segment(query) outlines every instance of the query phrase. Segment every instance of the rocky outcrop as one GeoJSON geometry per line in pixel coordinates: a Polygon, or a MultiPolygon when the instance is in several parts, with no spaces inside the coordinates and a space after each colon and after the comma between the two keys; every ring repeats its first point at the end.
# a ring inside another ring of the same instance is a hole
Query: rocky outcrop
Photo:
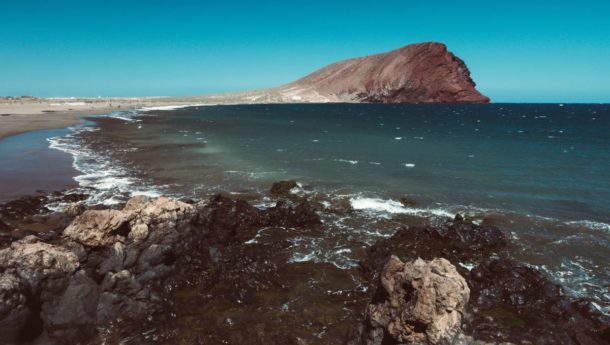
{"type": "Polygon", "coordinates": [[[264,226],[283,226],[287,227],[314,226],[321,224],[320,218],[307,200],[301,200],[296,203],[291,201],[279,200],[276,205],[264,210],[259,209],[242,200],[235,200],[219,194],[211,198],[208,206],[199,213],[194,221],[196,225],[208,229],[207,237],[214,242],[225,244],[250,238],[255,235],[252,231],[264,226]]]}
{"type": "Polygon", "coordinates": [[[449,51],[444,44],[433,42],[412,44],[390,52],[338,62],[323,68],[299,80],[279,88],[279,93],[297,100],[317,99],[321,98],[331,101],[346,101],[388,103],[488,103],[490,99],[476,90],[475,84],[465,63],[449,51]]]}
{"type": "Polygon", "coordinates": [[[89,210],[76,217],[71,224],[64,229],[61,237],[54,239],[53,244],[42,242],[39,237],[29,236],[15,242],[0,252],[0,344],[17,344],[38,338],[49,344],[62,343],[70,344],[82,342],[96,335],[98,327],[106,326],[118,320],[124,321],[141,319],[164,308],[163,294],[167,292],[164,284],[177,269],[179,263],[188,264],[196,253],[250,239],[261,226],[281,227],[320,224],[319,217],[305,200],[297,205],[281,201],[274,207],[264,210],[256,208],[242,200],[235,200],[218,195],[205,202],[191,204],[167,198],[150,199],[143,197],[131,198],[122,210],[89,210]]]}
{"type": "Polygon", "coordinates": [[[499,229],[470,223],[458,216],[453,221],[437,226],[417,226],[401,229],[391,238],[379,241],[369,249],[367,257],[360,262],[360,269],[373,283],[383,275],[385,262],[395,260],[392,255],[407,261],[423,258],[429,260],[439,257],[445,258],[453,264],[465,279],[470,289],[470,301],[466,307],[461,326],[464,332],[455,340],[457,344],[488,342],[494,343],[571,344],[605,344],[610,333],[610,319],[593,308],[590,301],[582,300],[571,301],[561,287],[533,268],[508,259],[507,240],[499,229]],[[474,267],[469,271],[466,266],[474,267]]]}
{"type": "Polygon", "coordinates": [[[586,305],[585,301],[570,301],[561,286],[553,283],[537,270],[509,259],[489,259],[474,268],[468,277],[468,281],[471,288],[471,299],[469,323],[465,326],[473,336],[491,341],[510,341],[522,343],[551,344],[602,344],[604,336],[608,340],[610,320],[598,311],[594,313],[582,313],[577,304],[586,305]]]}
{"type": "Polygon", "coordinates": [[[460,327],[470,292],[465,280],[447,260],[441,259],[435,259],[427,262],[420,259],[410,262],[404,263],[393,255],[388,261],[381,273],[379,286],[372,303],[368,305],[365,314],[365,324],[360,344],[372,345],[391,344],[451,344],[461,331],[460,327]]]}
{"type": "Polygon", "coordinates": [[[41,242],[37,237],[31,236],[14,243],[8,248],[0,251],[0,265],[2,269],[2,310],[9,310],[0,321],[0,334],[11,334],[9,342],[17,343],[40,336],[47,337],[49,342],[76,343],[94,336],[98,326],[106,325],[118,318],[126,319],[141,317],[157,308],[154,285],[171,272],[174,258],[180,251],[190,249],[197,237],[191,235],[190,221],[195,212],[194,206],[165,198],[150,200],[141,197],[130,200],[123,210],[87,211],[65,229],[63,240],[56,245],[41,242]]]}
{"type": "Polygon", "coordinates": [[[570,300],[559,287],[536,270],[508,259],[506,238],[499,229],[473,224],[459,217],[441,225],[411,227],[399,230],[392,238],[382,240],[370,248],[359,269],[340,269],[330,264],[300,261],[294,254],[293,244],[305,236],[315,237],[324,231],[315,203],[302,196],[288,200],[278,200],[274,207],[257,208],[244,201],[217,195],[203,202],[185,202],[164,198],[133,197],[122,209],[84,211],[75,207],[71,224],[54,236],[28,236],[14,240],[0,252],[0,344],[40,344],[119,343],[128,338],[135,343],[150,343],[153,338],[179,343],[341,343],[348,340],[350,344],[478,344],[507,342],[545,344],[603,344],[610,335],[609,320],[586,299],[570,300]],[[104,329],[104,339],[97,339],[99,329],[104,329]]]}
{"type": "Polygon", "coordinates": [[[439,257],[444,257],[456,265],[480,262],[494,253],[504,251],[507,244],[506,236],[497,227],[477,225],[471,222],[464,221],[462,217],[458,215],[454,220],[438,225],[414,226],[398,230],[391,238],[379,241],[369,248],[367,257],[360,262],[361,269],[372,276],[379,273],[391,255],[396,255],[404,260],[413,260],[419,258],[430,260],[439,257]]]}
{"type": "Polygon", "coordinates": [[[292,180],[286,180],[284,181],[279,181],[274,183],[271,188],[270,191],[271,194],[277,196],[281,196],[285,197],[290,195],[293,189],[298,188],[298,185],[296,181],[292,180]]]}
{"type": "Polygon", "coordinates": [[[6,336],[5,343],[10,344],[33,339],[42,332],[41,326],[46,320],[50,331],[57,332],[57,336],[64,336],[66,331],[88,333],[92,331],[91,327],[80,328],[82,315],[72,308],[66,308],[62,310],[57,301],[62,298],[71,298],[76,296],[66,296],[66,290],[73,282],[75,272],[80,268],[78,257],[72,252],[64,248],[40,242],[35,236],[29,236],[19,241],[12,243],[10,247],[0,251],[0,262],[2,269],[0,276],[0,334],[6,336]],[[66,321],[75,327],[69,329],[61,329],[66,321]],[[58,315],[61,319],[54,319],[50,315],[58,315]]]}

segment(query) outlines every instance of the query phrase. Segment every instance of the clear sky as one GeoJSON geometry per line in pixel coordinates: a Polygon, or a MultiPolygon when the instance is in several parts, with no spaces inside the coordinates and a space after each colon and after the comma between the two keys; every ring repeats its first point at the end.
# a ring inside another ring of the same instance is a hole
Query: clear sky
{"type": "Polygon", "coordinates": [[[161,1],[157,0],[127,1],[53,1],[5,0],[0,6],[0,95],[71,96],[118,96],[187,95],[270,87],[291,81],[329,63],[342,59],[386,51],[411,43],[426,41],[445,42],[451,51],[466,61],[480,90],[497,102],[610,102],[610,0],[449,1],[371,1],[316,1],[237,1],[161,1]]]}

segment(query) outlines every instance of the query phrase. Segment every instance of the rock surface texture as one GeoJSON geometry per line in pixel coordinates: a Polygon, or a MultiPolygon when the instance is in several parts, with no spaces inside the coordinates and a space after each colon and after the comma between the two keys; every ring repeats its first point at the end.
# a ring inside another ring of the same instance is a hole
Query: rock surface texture
{"type": "Polygon", "coordinates": [[[29,236],[0,251],[0,332],[5,338],[6,344],[21,343],[35,338],[44,339],[43,343],[59,343],[76,344],[94,336],[98,326],[106,325],[118,319],[127,319],[140,317],[157,309],[154,285],[172,272],[174,259],[177,254],[188,249],[194,244],[196,236],[190,236],[193,229],[189,223],[195,212],[192,205],[164,198],[153,200],[138,197],[130,200],[123,210],[90,210],[79,216],[64,230],[63,237],[54,244],[41,242],[36,236],[29,236]]]}
{"type": "MultiPolygon", "coordinates": [[[[159,344],[330,344],[347,343],[351,345],[396,344],[574,344],[579,345],[606,344],[610,338],[610,320],[587,299],[571,300],[560,288],[535,269],[509,259],[507,239],[498,228],[470,223],[459,217],[445,223],[404,228],[367,249],[359,268],[341,269],[327,263],[294,261],[293,244],[301,238],[316,238],[327,231],[322,212],[332,212],[304,196],[294,196],[294,183],[277,184],[276,193],[283,196],[273,207],[257,208],[245,201],[217,195],[200,202],[183,202],[166,198],[132,197],[121,210],[76,209],[51,228],[70,220],[70,224],[56,231],[50,230],[8,239],[0,249],[0,344],[159,344]]],[[[17,206],[30,210],[41,208],[37,199],[6,206],[0,214],[12,225],[19,226],[17,206]]]]}
{"type": "Polygon", "coordinates": [[[475,84],[465,63],[449,51],[444,44],[432,42],[417,44],[412,44],[396,50],[381,54],[347,60],[335,63],[321,69],[299,80],[280,88],[283,93],[292,94],[295,99],[303,98],[308,99],[314,94],[333,100],[347,100],[361,102],[390,103],[488,103],[490,99],[476,90],[475,84]]]}
{"type": "Polygon", "coordinates": [[[153,200],[143,197],[131,198],[122,210],[88,210],[76,217],[60,236],[55,236],[49,244],[32,235],[14,242],[0,251],[0,344],[22,344],[36,339],[45,344],[76,344],[89,341],[98,335],[97,329],[117,322],[136,321],[167,307],[165,303],[169,287],[165,284],[180,269],[190,265],[193,255],[210,252],[210,256],[218,247],[248,240],[256,234],[256,230],[264,226],[317,226],[321,220],[305,200],[295,204],[283,201],[265,210],[260,210],[243,201],[216,195],[209,200],[194,205],[163,197],[153,200]]]}
{"type": "Polygon", "coordinates": [[[368,305],[365,314],[365,331],[363,335],[362,344],[370,345],[393,344],[451,344],[460,332],[461,321],[469,298],[469,289],[465,280],[450,262],[444,259],[435,259],[427,262],[421,259],[410,262],[404,263],[392,255],[381,273],[379,286],[372,303],[368,305]]]}
{"type": "MultiPolygon", "coordinates": [[[[369,249],[367,257],[360,262],[360,269],[373,283],[383,278],[387,268],[386,263],[396,261],[396,257],[407,262],[420,258],[431,260],[438,257],[446,258],[465,279],[470,289],[470,299],[466,307],[461,327],[463,331],[455,340],[454,344],[510,343],[521,344],[607,344],[610,340],[610,318],[595,309],[589,300],[570,300],[559,285],[555,284],[535,269],[511,260],[507,252],[508,241],[501,231],[495,227],[472,224],[458,216],[454,220],[435,226],[415,226],[401,229],[390,238],[379,241],[369,249]]],[[[355,336],[359,340],[350,344],[370,344],[366,338],[355,336]]],[[[405,342],[391,340],[386,344],[401,344],[405,342]]],[[[371,329],[365,319],[363,330],[371,329]]],[[[400,310],[410,310],[406,304],[400,310]]]]}

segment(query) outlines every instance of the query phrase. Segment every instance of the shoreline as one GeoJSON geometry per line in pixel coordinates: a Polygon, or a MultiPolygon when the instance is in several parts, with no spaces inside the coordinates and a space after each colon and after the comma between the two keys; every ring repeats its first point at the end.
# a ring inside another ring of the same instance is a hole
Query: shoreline
{"type": "Polygon", "coordinates": [[[136,108],[154,106],[187,105],[193,102],[176,101],[172,98],[119,98],[97,99],[83,99],[79,98],[73,99],[45,99],[29,98],[23,99],[17,98],[9,100],[0,99],[0,140],[12,136],[34,131],[50,129],[57,129],[69,127],[79,123],[83,117],[107,114],[118,111],[126,111],[136,108]]]}
{"type": "MultiPolygon", "coordinates": [[[[190,341],[199,335],[190,332],[195,322],[201,322],[200,331],[233,340],[232,335],[252,332],[251,311],[264,309],[257,320],[260,325],[276,325],[280,314],[288,326],[278,326],[257,337],[279,339],[293,336],[294,332],[313,341],[322,336],[326,343],[367,344],[370,315],[366,314],[370,305],[388,306],[374,297],[384,288],[381,277],[397,274],[387,266],[391,260],[407,264],[442,257],[452,274],[443,276],[440,285],[450,284],[453,276],[460,281],[462,300],[459,315],[468,315],[452,326],[467,343],[490,344],[500,341],[536,343],[544,338],[560,344],[574,336],[590,340],[587,344],[597,344],[608,331],[608,321],[590,299],[568,296],[542,272],[509,258],[510,239],[500,228],[470,223],[459,215],[441,224],[401,227],[390,238],[380,239],[366,249],[357,267],[340,269],[324,263],[290,261],[290,247],[286,243],[297,234],[285,228],[313,231],[325,230],[322,211],[308,198],[295,198],[286,188],[288,180],[273,184],[275,206],[261,210],[242,199],[216,195],[208,199],[183,201],[162,197],[157,198],[135,197],[117,209],[78,206],[84,195],[77,194],[48,196],[72,203],[64,212],[47,215],[43,223],[47,231],[18,238],[5,238],[0,251],[0,265],[5,268],[2,278],[14,284],[6,286],[10,295],[26,295],[33,307],[20,300],[9,300],[15,310],[36,316],[40,313],[42,326],[39,331],[29,329],[30,324],[11,313],[1,321],[18,321],[2,335],[15,338],[25,329],[31,339],[51,339],[53,344],[82,342],[114,343],[138,333],[142,343],[150,332],[161,338],[190,341]],[[62,283],[55,290],[47,287],[47,275],[62,283]],[[73,311],[67,318],[56,312],[54,308],[73,311]],[[90,299],[84,309],[78,301],[83,295],[90,299]],[[35,261],[40,253],[45,253],[51,260],[35,261]],[[52,291],[38,296],[27,289],[31,285],[34,291],[52,291]],[[305,307],[324,311],[306,314],[305,307]],[[129,317],[113,325],[127,310],[129,317]],[[303,321],[316,320],[312,326],[304,327],[303,321]],[[460,265],[464,261],[474,264],[471,268],[460,265]],[[226,328],[234,326],[233,333],[226,333],[226,328]]],[[[14,203],[6,210],[9,217],[19,207],[37,217],[39,207],[44,207],[44,199],[14,203]]],[[[431,285],[413,285],[422,299],[436,288],[431,285]]],[[[396,307],[410,315],[415,315],[406,304],[396,307]]],[[[377,324],[388,333],[392,327],[377,324]]],[[[451,340],[456,334],[443,335],[451,340]]]]}
{"type": "MultiPolygon", "coordinates": [[[[235,344],[245,337],[254,337],[262,343],[294,338],[294,333],[312,343],[341,343],[360,345],[374,334],[367,331],[373,327],[389,334],[389,327],[370,324],[369,307],[384,308],[385,301],[378,301],[379,277],[388,274],[384,268],[395,254],[394,265],[403,270],[420,256],[429,266],[440,256],[461,286],[467,285],[471,291],[459,290],[464,297],[455,329],[471,343],[490,344],[497,341],[570,343],[565,339],[580,337],[594,344],[609,332],[607,317],[598,307],[596,295],[574,295],[566,283],[557,282],[551,272],[515,258],[517,239],[512,238],[509,228],[496,224],[474,222],[464,213],[440,223],[414,222],[399,217],[390,237],[376,239],[365,246],[353,237],[349,246],[337,246],[342,236],[328,219],[336,219],[337,215],[355,220],[380,205],[340,204],[336,198],[328,207],[318,195],[294,192],[296,181],[282,181],[271,186],[269,207],[257,207],[255,201],[241,196],[214,196],[189,199],[136,196],[116,205],[87,204],[88,195],[85,189],[36,196],[10,202],[0,223],[0,228],[20,228],[19,232],[5,231],[0,238],[0,268],[5,268],[3,279],[13,283],[7,295],[34,296],[25,302],[12,308],[42,319],[41,333],[30,331],[30,323],[20,323],[9,332],[0,332],[9,336],[23,330],[32,338],[68,342],[117,343],[136,334],[143,334],[137,340],[143,344],[152,336],[171,341],[192,343],[206,334],[235,344]],[[333,250],[354,250],[355,265],[340,266],[333,260],[307,257],[309,237],[333,243],[333,250]],[[47,277],[24,282],[19,271],[38,277],[38,265],[55,276],[63,289],[53,290],[46,285],[47,277]],[[48,253],[57,266],[47,267],[33,261],[39,253],[48,253]],[[71,311],[70,317],[60,319],[54,308],[71,311]],[[50,213],[39,214],[35,207],[49,207],[50,213]],[[127,314],[131,317],[120,324],[114,320],[127,314]],[[88,301],[86,310],[79,309],[84,298],[88,301]],[[267,330],[261,335],[254,332],[260,326],[267,330]],[[35,291],[52,291],[38,296],[35,291]]],[[[401,283],[391,290],[410,296],[410,290],[403,293],[401,283]]],[[[434,289],[421,289],[421,296],[433,295],[434,289]]],[[[364,223],[357,223],[354,229],[371,229],[364,223]]],[[[121,120],[103,117],[102,122],[111,123],[121,120]]]]}
{"type": "MultiPolygon", "coordinates": [[[[125,190],[121,188],[121,192],[119,192],[112,194],[112,190],[108,188],[108,195],[110,201],[118,200],[121,198],[114,198],[120,196],[125,196],[132,192],[134,186],[129,183],[129,179],[131,179],[132,175],[126,176],[128,175],[120,176],[120,173],[117,178],[126,179],[127,183],[125,185],[130,190],[125,190]]],[[[95,175],[97,172],[106,170],[109,166],[107,164],[106,167],[102,169],[94,168],[93,166],[90,170],[85,169],[84,171],[79,169],[79,171],[83,173],[80,177],[90,174],[95,175]]],[[[577,221],[570,221],[568,222],[564,222],[565,226],[574,227],[581,226],[586,227],[591,226],[587,224],[580,224],[583,222],[577,221]]],[[[366,200],[367,202],[374,201],[378,201],[381,203],[386,201],[389,202],[391,207],[399,202],[397,199],[390,198],[389,200],[366,200]]],[[[364,210],[371,209],[384,208],[388,207],[388,204],[377,204],[370,206],[365,207],[364,210]]],[[[172,106],[165,106],[157,104],[152,105],[160,108],[163,107],[170,107],[174,108],[181,107],[174,102],[171,102],[172,106]]],[[[307,254],[305,250],[302,250],[292,256],[295,258],[302,257],[306,257],[301,254],[307,254]]],[[[117,120],[111,119],[103,116],[103,122],[107,122],[112,120],[112,122],[120,120],[122,118],[117,118],[117,120]]],[[[502,223],[502,218],[493,218],[492,216],[491,220],[493,224],[494,219],[496,223],[498,222],[502,223]]],[[[138,184],[137,185],[139,189],[141,187],[148,191],[146,184],[138,184]]],[[[165,192],[160,191],[155,195],[164,195],[171,196],[165,192]]],[[[114,207],[112,203],[105,205],[107,207],[114,207]]],[[[547,273],[552,276],[554,272],[550,271],[547,273]]],[[[99,156],[95,155],[95,160],[99,160],[99,156]]],[[[116,114],[112,114],[108,117],[114,117],[116,114]]],[[[120,109],[125,111],[129,111],[129,109],[120,109]]],[[[116,167],[112,166],[120,170],[120,166],[116,167]]],[[[596,231],[605,229],[593,229],[596,231]]],[[[193,103],[189,103],[189,105],[193,105],[193,103]]],[[[176,197],[175,195],[171,195],[172,197],[176,197]]],[[[162,110],[169,110],[167,109],[159,109],[162,110]]],[[[165,117],[172,117],[169,115],[165,117]]],[[[460,211],[453,211],[454,213],[460,211]]],[[[94,182],[92,180],[88,182],[94,182]]],[[[304,246],[303,249],[307,249],[304,246]]],[[[539,266],[543,268],[545,266],[539,266]]],[[[97,201],[102,200],[101,198],[97,201]]],[[[601,223],[605,226],[606,224],[601,223]]],[[[109,175],[105,177],[110,177],[109,175]]],[[[155,185],[151,185],[154,187],[155,185]]],[[[199,198],[195,198],[196,200],[199,198]]],[[[333,262],[337,262],[336,260],[333,262]]],[[[70,149],[70,147],[67,148],[70,149]]]]}

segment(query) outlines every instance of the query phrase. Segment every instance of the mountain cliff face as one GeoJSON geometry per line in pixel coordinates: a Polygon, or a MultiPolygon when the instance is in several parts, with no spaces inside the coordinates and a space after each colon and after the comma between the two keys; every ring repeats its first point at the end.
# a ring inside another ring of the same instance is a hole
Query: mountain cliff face
{"type": "Polygon", "coordinates": [[[412,44],[390,52],[338,62],[323,68],[297,81],[278,88],[279,93],[285,98],[296,100],[315,100],[389,103],[488,103],[490,99],[476,90],[475,84],[465,63],[449,51],[444,44],[429,42],[430,43],[412,44]]]}

